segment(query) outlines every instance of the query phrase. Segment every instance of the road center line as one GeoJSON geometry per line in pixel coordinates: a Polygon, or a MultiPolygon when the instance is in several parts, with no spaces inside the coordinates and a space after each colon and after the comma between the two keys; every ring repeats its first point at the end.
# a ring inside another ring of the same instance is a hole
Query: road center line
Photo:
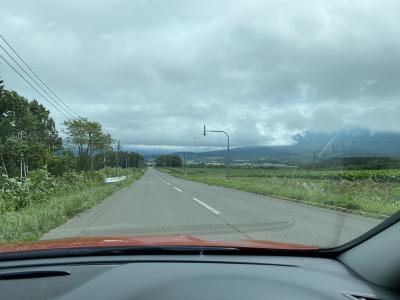
{"type": "Polygon", "coordinates": [[[193,200],[204,207],[212,212],[217,215],[219,215],[222,213],[220,212],[219,211],[215,209],[203,202],[196,198],[192,198],[192,200],[193,200]]]}
{"type": "Polygon", "coordinates": [[[174,189],[180,192],[184,192],[182,190],[176,187],[174,187],[174,189]]]}

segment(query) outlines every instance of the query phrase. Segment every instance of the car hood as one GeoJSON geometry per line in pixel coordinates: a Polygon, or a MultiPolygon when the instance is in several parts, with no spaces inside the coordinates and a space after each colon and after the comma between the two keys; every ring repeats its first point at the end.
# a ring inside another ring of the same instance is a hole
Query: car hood
{"type": "Polygon", "coordinates": [[[164,235],[160,236],[140,236],[84,237],[70,238],[54,240],[46,240],[14,244],[9,244],[0,246],[0,253],[27,252],[33,251],[67,249],[107,247],[152,246],[196,246],[219,247],[252,248],[276,250],[315,250],[319,247],[305,245],[258,240],[244,240],[226,241],[206,240],[188,235],[164,235]]]}

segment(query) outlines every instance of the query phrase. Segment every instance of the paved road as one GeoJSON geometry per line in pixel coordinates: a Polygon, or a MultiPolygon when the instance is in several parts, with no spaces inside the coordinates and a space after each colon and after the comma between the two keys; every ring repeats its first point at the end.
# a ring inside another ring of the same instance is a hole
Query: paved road
{"type": "Polygon", "coordinates": [[[220,187],[212,186],[176,178],[170,175],[149,168],[143,177],[128,187],[116,192],[99,205],[79,215],[68,222],[44,235],[41,239],[49,239],[80,236],[111,235],[145,235],[182,233],[209,239],[257,239],[299,243],[317,245],[326,247],[345,242],[363,233],[377,224],[378,220],[344,213],[254,194],[220,187]]]}

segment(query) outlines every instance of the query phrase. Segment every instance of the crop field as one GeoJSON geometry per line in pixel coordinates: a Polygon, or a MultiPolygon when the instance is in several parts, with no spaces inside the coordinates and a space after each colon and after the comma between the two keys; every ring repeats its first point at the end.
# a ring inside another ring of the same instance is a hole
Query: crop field
{"type": "Polygon", "coordinates": [[[370,215],[378,218],[390,215],[400,210],[400,169],[364,170],[299,170],[295,169],[273,170],[250,168],[231,168],[227,177],[227,170],[223,168],[187,168],[185,174],[182,168],[160,169],[174,176],[213,185],[217,185],[279,198],[303,202],[308,204],[348,211],[353,213],[370,215]]]}
{"type": "MultiPolygon", "coordinates": [[[[361,170],[310,170],[294,169],[272,170],[257,168],[229,168],[229,177],[245,177],[288,178],[320,179],[343,180],[355,181],[356,180],[372,180],[378,182],[400,182],[400,169],[361,170]]],[[[221,175],[226,175],[228,171],[224,168],[188,168],[185,174],[192,175],[206,174],[221,175]]],[[[178,168],[174,169],[174,173],[184,173],[184,170],[178,168]]]]}

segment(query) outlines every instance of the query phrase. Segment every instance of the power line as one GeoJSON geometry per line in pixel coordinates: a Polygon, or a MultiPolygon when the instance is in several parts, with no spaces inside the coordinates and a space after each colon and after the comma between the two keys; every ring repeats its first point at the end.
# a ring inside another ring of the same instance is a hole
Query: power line
{"type": "Polygon", "coordinates": [[[62,101],[48,85],[44,83],[38,75],[33,70],[22,58],[17,52],[7,41],[0,33],[0,37],[7,45],[13,52],[22,62],[31,72],[52,94],[71,112],[75,115],[77,115],[69,106],[62,101]]]}
{"type": "Polygon", "coordinates": [[[39,87],[46,95],[50,97],[55,104],[65,112],[71,116],[74,117],[74,115],[70,113],[64,108],[55,100],[41,87],[32,77],[14,58],[12,56],[1,44],[0,47],[12,60],[13,60],[15,64],[17,64],[20,69],[39,87]]]}
{"type": "Polygon", "coordinates": [[[0,54],[0,58],[2,58],[17,74],[26,82],[40,95],[54,108],[61,114],[67,118],[71,118],[67,115],[57,107],[51,102],[39,91],[20,73],[0,54]]]}
{"type": "Polygon", "coordinates": [[[17,74],[26,82],[40,95],[54,108],[65,117],[67,118],[67,119],[71,117],[67,115],[57,107],[51,102],[39,91],[20,73],[0,54],[0,58],[2,58],[17,74]]]}

